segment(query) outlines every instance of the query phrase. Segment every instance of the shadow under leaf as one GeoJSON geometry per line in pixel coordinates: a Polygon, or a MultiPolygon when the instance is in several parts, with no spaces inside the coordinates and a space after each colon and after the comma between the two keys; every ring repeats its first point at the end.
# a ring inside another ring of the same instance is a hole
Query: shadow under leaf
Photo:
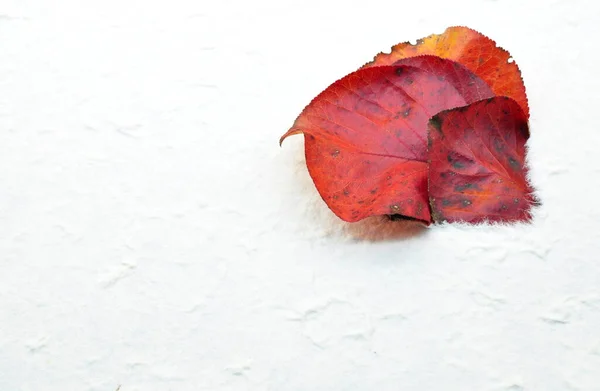
{"type": "Polygon", "coordinates": [[[343,231],[348,235],[357,240],[372,241],[405,240],[420,236],[426,232],[427,226],[419,220],[401,219],[393,219],[388,216],[373,216],[354,223],[339,222],[344,225],[343,231]]]}

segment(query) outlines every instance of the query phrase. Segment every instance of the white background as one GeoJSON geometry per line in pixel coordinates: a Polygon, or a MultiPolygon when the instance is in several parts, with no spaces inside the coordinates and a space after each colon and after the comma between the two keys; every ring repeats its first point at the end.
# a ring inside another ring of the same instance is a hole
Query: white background
{"type": "Polygon", "coordinates": [[[600,390],[600,329],[599,132],[598,118],[600,13],[596,1],[328,1],[324,0],[270,1],[0,0],[0,390],[99,391],[197,390],[360,390],[531,391],[600,390]],[[278,140],[302,109],[322,89],[396,43],[438,33],[452,25],[466,25],[485,33],[511,52],[523,72],[531,109],[530,167],[532,181],[543,203],[531,225],[482,227],[436,226],[424,230],[375,218],[353,225],[339,222],[320,199],[303,164],[303,136],[290,137],[280,149],[278,140]]]}

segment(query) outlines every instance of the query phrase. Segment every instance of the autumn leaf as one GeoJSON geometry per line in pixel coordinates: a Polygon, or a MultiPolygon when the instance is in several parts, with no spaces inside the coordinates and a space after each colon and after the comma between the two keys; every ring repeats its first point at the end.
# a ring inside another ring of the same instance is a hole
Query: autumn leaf
{"type": "Polygon", "coordinates": [[[460,64],[433,56],[423,56],[404,59],[391,66],[371,67],[360,69],[335,82],[313,100],[302,112],[288,132],[283,135],[280,142],[290,135],[304,133],[306,162],[310,174],[320,195],[334,213],[343,220],[353,222],[374,215],[402,215],[431,223],[427,186],[427,124],[430,117],[443,110],[461,106],[494,96],[486,83],[460,64]]]}
{"type": "Polygon", "coordinates": [[[444,111],[434,116],[429,122],[430,163],[429,168],[429,194],[434,221],[446,221],[450,222],[463,221],[473,223],[485,221],[496,222],[526,221],[530,219],[530,209],[535,200],[531,186],[527,183],[527,169],[524,164],[526,151],[525,144],[529,136],[527,117],[517,102],[507,97],[494,97],[468,106],[444,111]]]}
{"type": "Polygon", "coordinates": [[[444,33],[438,35],[434,34],[418,40],[415,46],[407,42],[401,43],[392,47],[391,53],[379,53],[372,62],[368,63],[364,67],[382,66],[391,65],[404,58],[422,55],[433,55],[443,58],[453,60],[463,65],[487,83],[495,95],[512,97],[521,107],[526,117],[529,118],[529,109],[524,85],[519,68],[512,58],[509,52],[497,46],[493,40],[470,28],[457,26],[447,28],[444,33]]]}

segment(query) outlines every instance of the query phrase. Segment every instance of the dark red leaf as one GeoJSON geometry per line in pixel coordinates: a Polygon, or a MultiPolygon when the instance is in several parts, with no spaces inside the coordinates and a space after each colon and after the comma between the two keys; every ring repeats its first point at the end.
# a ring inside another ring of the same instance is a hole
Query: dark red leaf
{"type": "Polygon", "coordinates": [[[361,69],[335,82],[319,95],[305,108],[292,127],[280,140],[297,133],[305,133],[305,151],[308,170],[321,196],[333,212],[345,221],[357,221],[372,215],[400,214],[427,222],[431,221],[427,190],[427,123],[430,117],[442,110],[462,106],[494,95],[486,83],[458,63],[432,56],[403,59],[392,66],[372,67],[361,69]]]}
{"type": "Polygon", "coordinates": [[[437,222],[446,221],[450,222],[461,221],[475,223],[484,221],[501,222],[526,221],[530,219],[530,209],[535,200],[532,189],[527,181],[527,169],[524,164],[526,151],[525,144],[529,136],[527,117],[517,102],[507,97],[495,97],[463,107],[444,111],[434,116],[429,122],[429,152],[430,156],[429,191],[433,220],[437,222]]]}
{"type": "Polygon", "coordinates": [[[478,32],[466,27],[457,26],[447,28],[443,34],[434,34],[418,40],[416,45],[406,42],[394,46],[390,53],[379,53],[373,61],[365,65],[365,67],[391,65],[404,58],[422,55],[434,55],[455,61],[466,67],[487,83],[495,94],[499,96],[507,96],[516,100],[529,118],[529,111],[525,88],[519,68],[512,58],[509,52],[498,46],[493,40],[478,32]]]}

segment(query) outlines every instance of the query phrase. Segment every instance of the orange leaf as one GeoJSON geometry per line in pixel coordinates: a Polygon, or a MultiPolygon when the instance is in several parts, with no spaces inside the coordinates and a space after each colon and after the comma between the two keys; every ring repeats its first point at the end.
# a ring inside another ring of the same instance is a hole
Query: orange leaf
{"type": "Polygon", "coordinates": [[[440,112],[429,121],[429,157],[430,161],[429,182],[429,194],[434,221],[462,221],[474,223],[485,221],[497,222],[526,221],[530,219],[530,207],[536,202],[526,178],[527,170],[524,164],[526,151],[525,144],[529,136],[526,116],[519,105],[512,99],[505,97],[496,97],[477,102],[467,106],[440,112]]]}
{"type": "Polygon", "coordinates": [[[304,133],[306,161],[309,172],[320,195],[335,214],[345,221],[357,221],[372,215],[402,215],[427,222],[431,221],[427,190],[427,123],[430,117],[442,110],[465,105],[494,95],[486,83],[458,63],[432,56],[423,56],[401,60],[393,66],[363,68],[335,82],[313,100],[298,117],[290,130],[282,136],[281,141],[293,134],[304,133]]]}
{"type": "Polygon", "coordinates": [[[372,62],[367,64],[362,68],[375,66],[392,65],[400,59],[421,55],[434,55],[459,62],[485,81],[490,87],[495,95],[512,97],[521,107],[528,119],[529,111],[526,93],[520,71],[517,65],[512,59],[509,52],[497,46],[493,40],[470,28],[457,26],[447,28],[445,32],[438,35],[434,34],[418,40],[416,46],[406,42],[393,46],[390,54],[381,53],[376,56],[372,62]]]}

